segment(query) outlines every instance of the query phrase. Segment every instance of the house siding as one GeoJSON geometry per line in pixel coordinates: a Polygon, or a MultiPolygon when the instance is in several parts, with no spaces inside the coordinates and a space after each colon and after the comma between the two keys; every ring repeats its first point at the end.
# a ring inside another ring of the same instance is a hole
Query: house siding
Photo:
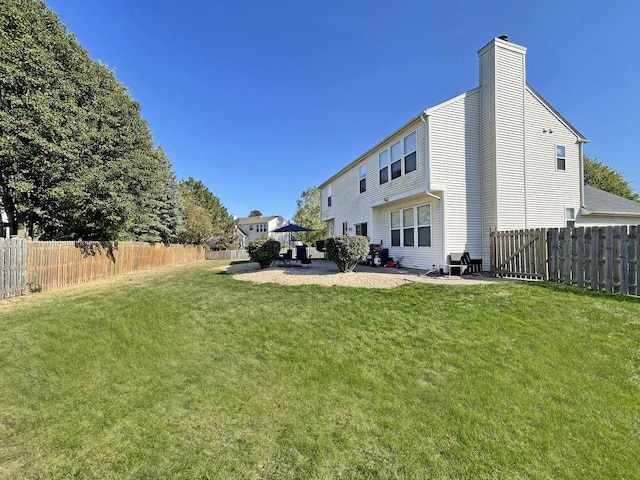
{"type": "Polygon", "coordinates": [[[497,57],[496,108],[496,129],[497,209],[497,228],[502,229],[511,229],[524,228],[526,224],[524,149],[524,89],[525,85],[524,76],[524,55],[510,50],[498,48],[496,52],[497,57]]]}
{"type": "Polygon", "coordinates": [[[480,109],[481,95],[479,89],[464,95],[440,108],[435,107],[429,117],[431,145],[432,184],[444,187],[442,193],[445,198],[444,204],[446,227],[445,256],[452,252],[469,251],[472,256],[479,257],[482,253],[482,192],[481,169],[480,109]]]}
{"type": "Polygon", "coordinates": [[[576,135],[563,124],[531,91],[527,91],[526,97],[527,127],[526,133],[527,171],[527,228],[552,227],[562,227],[566,225],[565,208],[574,208],[577,216],[580,205],[580,149],[576,135]],[[566,154],[566,170],[556,170],[556,145],[564,145],[566,154]]]}

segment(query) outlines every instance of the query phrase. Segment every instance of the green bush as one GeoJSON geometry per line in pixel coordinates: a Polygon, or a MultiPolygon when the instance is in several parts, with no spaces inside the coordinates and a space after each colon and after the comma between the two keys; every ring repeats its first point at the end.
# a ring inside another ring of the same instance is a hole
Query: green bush
{"type": "Polygon", "coordinates": [[[247,247],[247,251],[252,261],[259,263],[261,269],[269,267],[273,261],[277,259],[281,246],[280,242],[270,238],[266,234],[249,243],[247,247]]]}
{"type": "Polygon", "coordinates": [[[348,272],[353,271],[359,259],[366,257],[369,251],[369,245],[370,241],[368,237],[362,236],[346,236],[329,237],[326,241],[325,247],[327,259],[335,263],[342,272],[348,272]]]}

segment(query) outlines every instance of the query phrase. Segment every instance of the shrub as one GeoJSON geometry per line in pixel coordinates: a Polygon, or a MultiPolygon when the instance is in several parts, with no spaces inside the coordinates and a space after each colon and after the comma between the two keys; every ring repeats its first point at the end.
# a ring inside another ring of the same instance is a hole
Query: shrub
{"type": "Polygon", "coordinates": [[[259,263],[261,269],[267,268],[271,263],[277,259],[281,247],[281,243],[264,235],[249,243],[247,247],[247,251],[251,260],[255,262],[259,263]]]}
{"type": "Polygon", "coordinates": [[[353,271],[359,259],[363,258],[369,253],[369,238],[364,236],[346,236],[341,236],[331,237],[326,240],[325,247],[327,259],[335,263],[342,272],[348,272],[353,271]]]}

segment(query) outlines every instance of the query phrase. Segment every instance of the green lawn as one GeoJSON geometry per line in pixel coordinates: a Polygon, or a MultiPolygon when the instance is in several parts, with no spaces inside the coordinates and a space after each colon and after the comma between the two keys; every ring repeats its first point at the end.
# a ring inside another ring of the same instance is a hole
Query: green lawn
{"type": "Polygon", "coordinates": [[[640,477],[640,301],[538,283],[503,283],[473,286],[410,284],[391,290],[306,286],[254,285],[214,271],[210,262],[193,266],[129,275],[112,280],[0,302],[0,479],[97,478],[265,479],[269,478],[454,479],[470,478],[505,479],[631,479],[640,477]]]}

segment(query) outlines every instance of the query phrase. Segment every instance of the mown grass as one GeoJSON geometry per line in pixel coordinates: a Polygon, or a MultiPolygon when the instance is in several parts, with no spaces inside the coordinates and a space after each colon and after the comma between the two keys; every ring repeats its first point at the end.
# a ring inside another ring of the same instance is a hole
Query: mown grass
{"type": "Polygon", "coordinates": [[[555,478],[639,478],[640,458],[640,302],[636,299],[606,296],[555,285],[512,283],[460,287],[414,284],[390,290],[249,284],[215,272],[209,263],[133,276],[0,302],[0,478],[351,478],[555,478]]]}

